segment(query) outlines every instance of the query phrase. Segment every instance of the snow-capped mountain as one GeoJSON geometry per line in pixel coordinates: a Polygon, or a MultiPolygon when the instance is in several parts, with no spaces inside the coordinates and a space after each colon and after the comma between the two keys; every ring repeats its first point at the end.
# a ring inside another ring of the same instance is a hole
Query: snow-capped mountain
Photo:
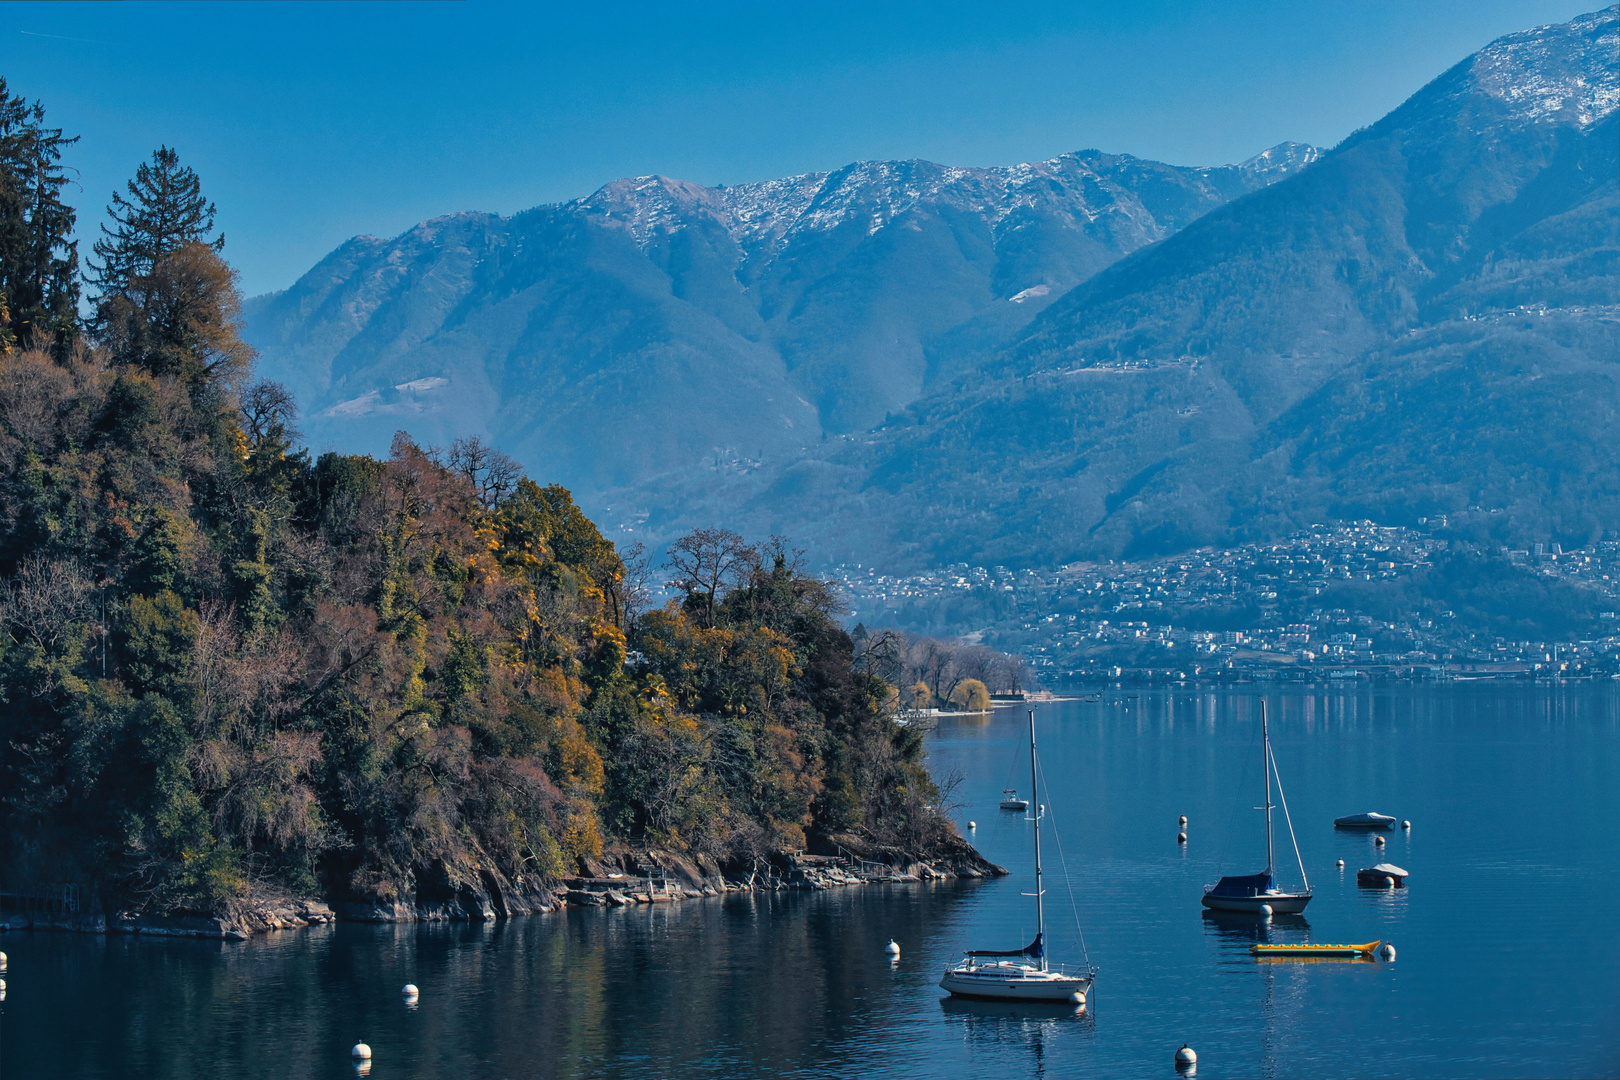
{"type": "Polygon", "coordinates": [[[995,236],[1018,228],[1027,216],[1053,214],[1082,229],[1104,215],[1117,215],[1146,234],[1168,235],[1213,205],[1299,170],[1321,156],[1317,148],[1287,141],[1235,166],[1174,170],[1182,188],[1174,199],[1157,198],[1141,184],[1143,176],[1167,167],[1127,157],[1075,152],[1046,161],[996,168],[948,167],[925,161],[857,162],[835,172],[814,173],[751,184],[714,188],[653,176],[617,180],[575,204],[607,225],[626,228],[640,246],[686,227],[694,214],[708,215],[728,233],[748,263],[772,261],[800,234],[831,231],[854,221],[871,235],[918,207],[948,207],[982,217],[995,236]]]}
{"type": "MultiPolygon", "coordinates": [[[[773,480],[730,495],[756,531],[792,534],[816,551],[857,561],[1050,565],[1086,557],[1139,555],[1266,538],[1323,520],[1368,517],[1393,524],[1450,514],[1504,544],[1556,539],[1572,546],[1620,534],[1620,69],[1620,6],[1500,39],[1442,74],[1398,108],[1284,181],[1206,214],[1161,243],[1122,259],[1052,302],[1004,350],[915,402],[892,423],[828,452],[806,455],[773,480]]],[[[641,496],[650,514],[714,516],[698,483],[641,496]]]]}
{"type": "Polygon", "coordinates": [[[261,351],[263,371],[295,389],[315,445],[379,451],[398,427],[430,441],[473,432],[495,440],[545,474],[583,488],[630,483],[702,461],[780,459],[833,434],[868,427],[1003,344],[1053,299],[1120,257],[1172,234],[1206,212],[1302,169],[1317,157],[1316,149],[1287,142],[1234,167],[1185,168],[1092,150],[1007,168],[955,168],[923,161],[859,162],[834,171],[715,189],[657,176],[613,181],[587,197],[514,215],[459,214],[426,222],[391,240],[359,236],[333,252],[289,290],[248,303],[249,338],[261,351]]]}

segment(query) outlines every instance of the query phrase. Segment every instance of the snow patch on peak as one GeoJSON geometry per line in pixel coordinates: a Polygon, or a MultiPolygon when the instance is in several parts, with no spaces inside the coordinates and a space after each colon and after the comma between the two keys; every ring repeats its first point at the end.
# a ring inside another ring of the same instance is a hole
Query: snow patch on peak
{"type": "Polygon", "coordinates": [[[1317,147],[1286,140],[1238,164],[1237,168],[1250,176],[1265,177],[1296,172],[1319,160],[1322,154],[1317,147]]]}
{"type": "MultiPolygon", "coordinates": [[[[1213,170],[1187,170],[1130,157],[1086,149],[1043,161],[989,168],[947,166],[924,160],[858,161],[831,172],[818,172],[715,189],[654,175],[615,180],[573,205],[608,224],[625,229],[642,249],[705,216],[718,223],[739,246],[742,260],[772,257],[794,234],[831,231],[847,223],[857,223],[870,236],[916,208],[948,207],[983,216],[997,233],[1027,220],[1030,213],[1052,213],[1083,227],[1110,213],[1160,232],[1134,192],[1134,177],[1164,171],[1193,174],[1206,183],[1213,170]]],[[[1272,182],[1319,157],[1314,147],[1285,142],[1239,166],[1221,166],[1272,182]]]]}
{"type": "Polygon", "coordinates": [[[1503,103],[1513,117],[1532,122],[1571,122],[1585,128],[1620,108],[1620,68],[1615,60],[1620,53],[1620,4],[1578,17],[1568,23],[1540,27],[1500,38],[1475,54],[1469,66],[1469,81],[1474,91],[1503,103]]]}
{"type": "Polygon", "coordinates": [[[575,205],[609,223],[626,229],[638,245],[645,249],[655,237],[680,231],[694,214],[706,212],[713,214],[723,209],[718,191],[691,182],[666,178],[658,175],[649,175],[612,181],[588,197],[576,201],[575,205]]]}

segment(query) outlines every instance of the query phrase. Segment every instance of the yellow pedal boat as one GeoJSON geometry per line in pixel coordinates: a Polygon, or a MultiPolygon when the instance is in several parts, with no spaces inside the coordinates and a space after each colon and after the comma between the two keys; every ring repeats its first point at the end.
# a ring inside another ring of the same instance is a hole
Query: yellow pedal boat
{"type": "Polygon", "coordinates": [[[1251,946],[1250,952],[1258,956],[1305,956],[1325,957],[1336,956],[1373,955],[1382,943],[1382,939],[1364,944],[1258,944],[1251,946]]]}

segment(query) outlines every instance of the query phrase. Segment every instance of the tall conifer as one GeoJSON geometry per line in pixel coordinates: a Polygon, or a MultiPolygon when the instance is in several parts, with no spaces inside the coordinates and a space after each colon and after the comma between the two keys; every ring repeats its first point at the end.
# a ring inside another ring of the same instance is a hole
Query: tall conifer
{"type": "Polygon", "coordinates": [[[233,272],[218,255],[225,241],[222,235],[212,237],[216,209],[202,194],[200,178],[190,167],[181,164],[176,151],[163,145],[139,166],[124,195],[115,192],[94,251],[90,279],[100,290],[91,329],[112,362],[141,368],[154,375],[175,377],[196,395],[222,380],[233,383],[251,364],[252,350],[240,340],[240,313],[233,272]]]}
{"type": "Polygon", "coordinates": [[[75,334],[79,293],[76,243],[70,239],[76,212],[61,200],[62,187],[71,182],[60,162],[62,148],[78,140],[45,125],[43,105],[10,94],[4,78],[0,76],[0,354],[17,346],[47,348],[59,355],[67,349],[75,334]]]}
{"type": "Polygon", "coordinates": [[[177,151],[162,145],[127,184],[128,198],[115,191],[107,211],[112,225],[102,224],[103,236],[94,243],[90,280],[105,296],[124,290],[132,280],[149,275],[159,258],[188,243],[202,242],[219,252],[224,244],[223,235],[208,239],[214,224],[215,206],[202,195],[200,179],[192,168],[180,164],[177,151]]]}

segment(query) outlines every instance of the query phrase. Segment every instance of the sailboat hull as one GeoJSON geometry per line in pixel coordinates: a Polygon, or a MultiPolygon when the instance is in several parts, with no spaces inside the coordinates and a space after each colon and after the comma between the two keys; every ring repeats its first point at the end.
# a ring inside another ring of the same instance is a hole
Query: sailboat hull
{"type": "Polygon", "coordinates": [[[1273,914],[1297,914],[1303,912],[1311,897],[1311,893],[1297,894],[1262,894],[1254,896],[1221,896],[1205,892],[1202,900],[1203,906],[1216,910],[1237,912],[1258,913],[1262,905],[1269,905],[1273,914]]]}
{"type": "Polygon", "coordinates": [[[953,968],[945,970],[939,986],[957,997],[984,1000],[1058,1002],[1084,1004],[1092,986],[1092,977],[1042,971],[1020,965],[996,964],[953,968]]]}

